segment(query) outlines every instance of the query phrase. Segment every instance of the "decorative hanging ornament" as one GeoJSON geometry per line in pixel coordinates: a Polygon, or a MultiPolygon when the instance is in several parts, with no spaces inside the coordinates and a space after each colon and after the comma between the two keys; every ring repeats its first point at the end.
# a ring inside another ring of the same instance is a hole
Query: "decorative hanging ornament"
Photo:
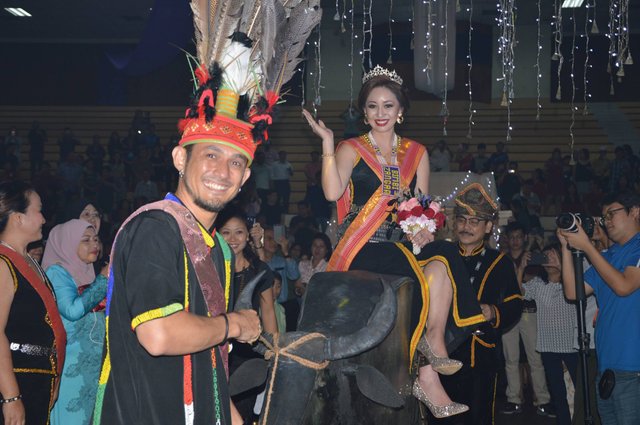
{"type": "Polygon", "coordinates": [[[500,106],[504,107],[508,106],[508,102],[507,97],[505,92],[503,92],[502,97],[500,104],[500,106]]]}
{"type": "Polygon", "coordinates": [[[625,75],[624,71],[624,67],[622,64],[616,74],[617,77],[624,77],[625,75]]]}
{"type": "Polygon", "coordinates": [[[633,65],[634,63],[632,58],[631,53],[629,53],[624,63],[624,65],[633,65]]]}
{"type": "Polygon", "coordinates": [[[611,74],[612,70],[611,63],[608,63],[607,66],[607,73],[610,74],[611,74]]]}
{"type": "Polygon", "coordinates": [[[600,33],[595,19],[594,17],[592,26],[591,31],[592,34],[598,34],[600,33]]]}
{"type": "Polygon", "coordinates": [[[560,86],[558,86],[555,97],[556,100],[560,101],[561,99],[561,90],[560,86]]]}
{"type": "Polygon", "coordinates": [[[551,60],[556,61],[558,61],[560,59],[560,55],[556,52],[552,55],[551,60]]]}
{"type": "Polygon", "coordinates": [[[338,11],[337,10],[334,16],[333,15],[333,20],[336,21],[340,21],[340,15],[338,11]]]}
{"type": "Polygon", "coordinates": [[[611,96],[615,95],[614,84],[613,86],[613,81],[611,81],[610,86],[610,92],[609,92],[611,96]]]}

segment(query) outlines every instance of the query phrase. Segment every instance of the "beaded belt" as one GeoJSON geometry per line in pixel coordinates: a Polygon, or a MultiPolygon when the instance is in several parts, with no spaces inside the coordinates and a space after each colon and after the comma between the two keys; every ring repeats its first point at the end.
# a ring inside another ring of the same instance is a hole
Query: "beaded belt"
{"type": "Polygon", "coordinates": [[[49,357],[56,354],[55,350],[53,348],[30,344],[21,344],[12,342],[10,345],[10,350],[13,351],[20,352],[27,355],[34,356],[40,356],[49,357]]]}

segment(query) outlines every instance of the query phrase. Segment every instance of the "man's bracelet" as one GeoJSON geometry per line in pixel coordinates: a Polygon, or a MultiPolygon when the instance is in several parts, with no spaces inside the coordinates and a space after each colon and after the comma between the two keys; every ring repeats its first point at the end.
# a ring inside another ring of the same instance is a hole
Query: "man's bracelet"
{"type": "Polygon", "coordinates": [[[225,332],[223,340],[221,341],[219,345],[225,345],[228,339],[229,327],[229,322],[228,317],[226,313],[221,314],[225,320],[225,332]]]}
{"type": "Polygon", "coordinates": [[[5,399],[0,399],[0,404],[5,404],[17,401],[22,399],[22,394],[18,394],[17,396],[5,399]]]}

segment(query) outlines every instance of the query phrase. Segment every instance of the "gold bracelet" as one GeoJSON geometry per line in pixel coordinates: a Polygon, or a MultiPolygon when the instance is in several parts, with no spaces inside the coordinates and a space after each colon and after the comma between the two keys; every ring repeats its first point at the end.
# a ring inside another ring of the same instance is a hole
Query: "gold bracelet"
{"type": "Polygon", "coordinates": [[[335,151],[334,153],[326,154],[322,154],[321,156],[322,158],[326,158],[335,157],[336,156],[335,151]]]}

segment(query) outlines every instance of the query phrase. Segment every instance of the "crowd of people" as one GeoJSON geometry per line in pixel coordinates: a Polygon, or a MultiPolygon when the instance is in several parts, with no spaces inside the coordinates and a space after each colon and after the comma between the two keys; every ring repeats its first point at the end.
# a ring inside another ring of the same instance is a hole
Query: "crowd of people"
{"type": "MultiPolygon", "coordinates": [[[[47,142],[46,131],[35,122],[29,134],[32,186],[17,179],[21,142],[14,128],[2,144],[4,174],[0,188],[0,398],[3,424],[28,424],[111,423],[179,423],[187,412],[200,424],[213,418],[223,423],[251,423],[263,408],[262,388],[230,397],[226,376],[257,355],[251,347],[263,331],[272,334],[295,330],[306,288],[316,272],[358,270],[412,276],[418,284],[421,307],[414,311],[408,349],[415,378],[411,392],[428,410],[430,423],[494,424],[498,374],[506,375],[506,404],[497,410],[506,415],[522,414],[525,398],[520,349],[522,342],[529,367],[533,401],[538,414],[554,417],[559,425],[573,423],[564,380],[566,369],[578,395],[586,383],[579,383],[573,249],[586,253],[584,280],[590,306],[586,322],[595,327],[592,368],[593,411],[606,424],[631,424],[640,421],[639,357],[640,325],[640,233],[639,160],[627,147],[616,148],[614,161],[608,161],[605,150],[592,162],[588,149],[581,150],[575,164],[556,149],[544,166],[524,180],[502,142],[489,157],[482,143],[473,155],[464,143],[454,155],[442,140],[432,150],[397,134],[410,105],[405,88],[396,73],[382,70],[365,75],[357,106],[370,131],[335,144],[333,131],[304,110],[304,118],[322,142],[303,169],[307,185],[304,199],[296,203],[296,214],[289,214],[292,168],[285,151],[273,152],[270,144],[248,146],[241,139],[221,142],[197,125],[213,118],[195,113],[182,136],[162,146],[147,113],[137,112],[125,140],[113,133],[106,148],[96,136],[81,157],[71,129],[66,130],[58,142],[61,157],[55,174],[39,148],[47,142]],[[451,217],[456,243],[436,239],[427,229],[405,237],[395,230],[389,206],[403,186],[426,194],[438,171],[449,171],[453,162],[463,171],[494,172],[499,199],[497,203],[479,183],[460,188],[451,217]],[[546,239],[538,216],[584,212],[596,217],[593,236],[577,226],[546,239]],[[488,244],[500,209],[514,212],[498,250],[488,244]],[[249,310],[231,311],[248,282],[259,279],[249,310]],[[326,234],[332,214],[331,202],[336,202],[339,224],[334,242],[326,234]],[[422,248],[418,255],[410,253],[414,245],[422,248]],[[228,339],[237,340],[229,354],[228,339]]],[[[583,410],[575,407],[574,422],[583,410]]]]}

